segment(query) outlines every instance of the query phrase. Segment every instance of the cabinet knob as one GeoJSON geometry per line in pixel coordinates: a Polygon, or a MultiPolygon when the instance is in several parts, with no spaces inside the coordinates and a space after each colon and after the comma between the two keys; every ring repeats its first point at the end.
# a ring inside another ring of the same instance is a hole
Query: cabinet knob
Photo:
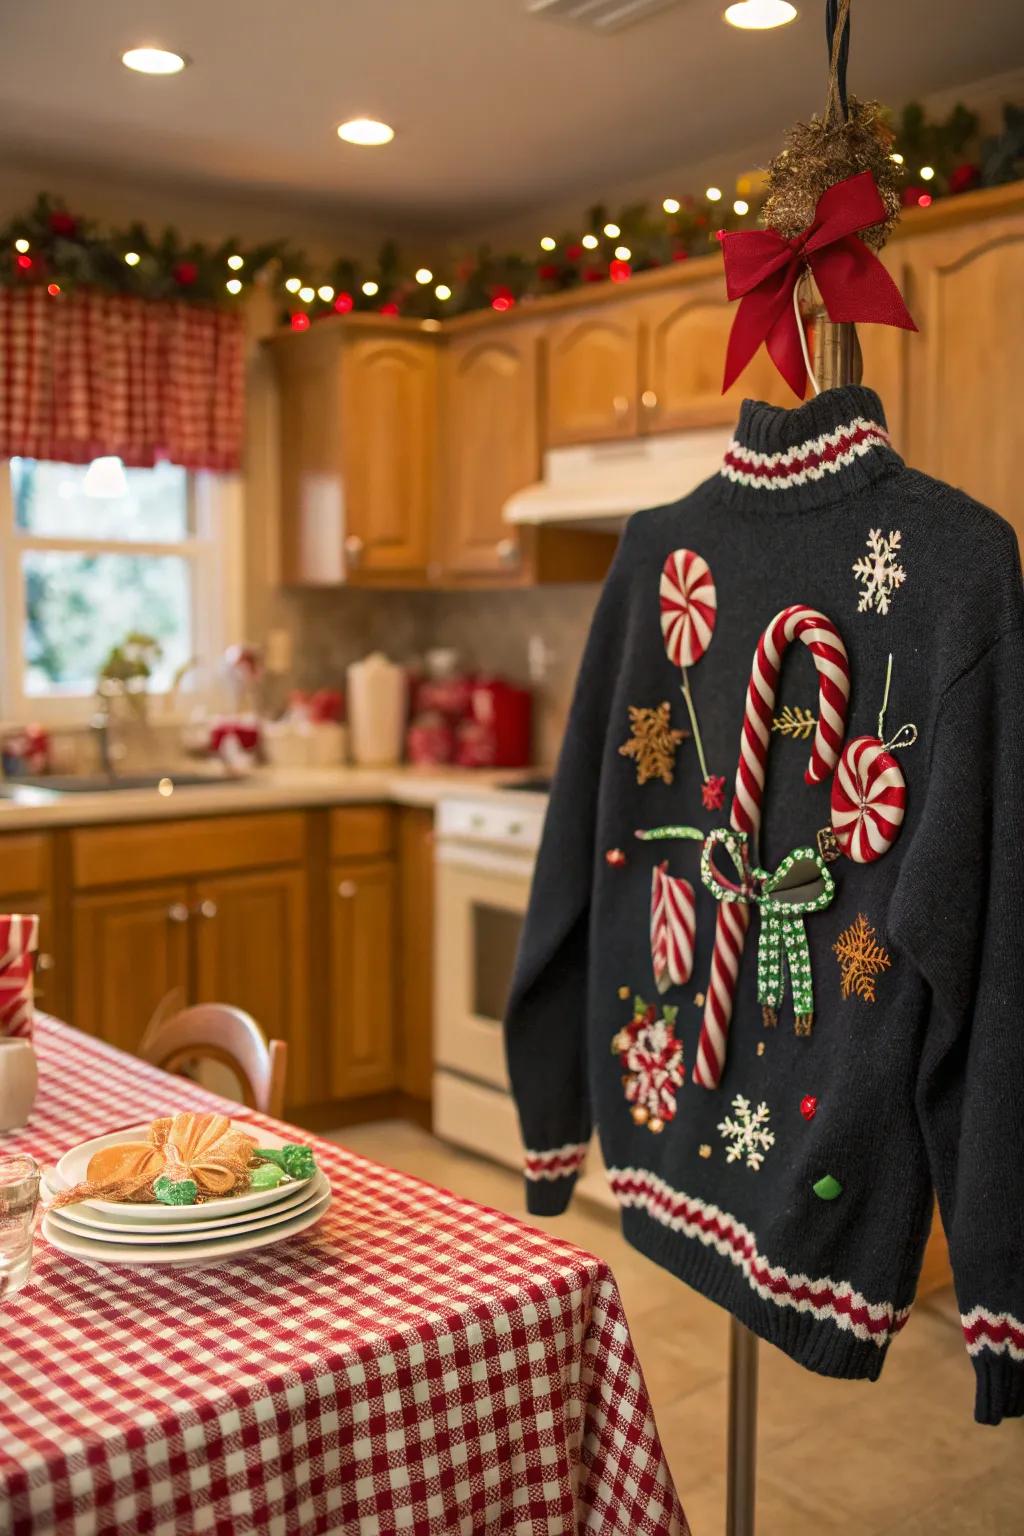
{"type": "Polygon", "coordinates": [[[613,399],[612,404],[614,413],[617,417],[622,418],[626,416],[629,410],[629,401],[627,397],[622,395],[616,395],[613,399]]]}
{"type": "Polygon", "coordinates": [[[205,919],[212,919],[216,917],[218,913],[218,907],[216,902],[210,899],[204,899],[198,904],[197,911],[199,915],[205,919]]]}
{"type": "Polygon", "coordinates": [[[348,563],[352,566],[357,566],[362,558],[364,547],[364,540],[357,535],[351,534],[344,538],[344,550],[348,563]]]}
{"type": "Polygon", "coordinates": [[[519,553],[517,541],[512,538],[503,538],[497,542],[495,547],[497,556],[500,562],[505,565],[511,565],[517,562],[519,553]]]}
{"type": "Polygon", "coordinates": [[[658,406],[658,397],[655,391],[649,389],[642,392],[641,401],[644,408],[649,411],[655,411],[658,406]]]}
{"type": "Polygon", "coordinates": [[[169,921],[180,924],[185,923],[189,920],[189,910],[186,904],[182,902],[175,902],[170,905],[167,911],[167,916],[169,921]]]}
{"type": "Polygon", "coordinates": [[[36,967],[39,972],[49,972],[53,970],[55,965],[54,957],[46,952],[41,952],[37,954],[36,967]]]}
{"type": "Polygon", "coordinates": [[[345,879],[340,882],[337,888],[337,892],[338,896],[344,899],[351,899],[357,894],[357,885],[355,881],[349,879],[345,879]]]}

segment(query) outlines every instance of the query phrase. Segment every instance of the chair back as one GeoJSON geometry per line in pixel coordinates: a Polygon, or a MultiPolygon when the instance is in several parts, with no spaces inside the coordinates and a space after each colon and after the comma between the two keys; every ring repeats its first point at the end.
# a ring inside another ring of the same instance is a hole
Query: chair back
{"type": "Polygon", "coordinates": [[[138,1054],[151,1064],[171,1073],[180,1072],[188,1063],[204,1059],[218,1062],[231,1070],[240,1082],[245,1104],[277,1118],[282,1117],[284,1108],[287,1048],[284,1041],[275,1039],[268,1042],[254,1019],[244,1011],[231,1005],[210,1003],[192,1006],[163,1019],[158,1013],[151,1022],[139,1047],[138,1054]]]}

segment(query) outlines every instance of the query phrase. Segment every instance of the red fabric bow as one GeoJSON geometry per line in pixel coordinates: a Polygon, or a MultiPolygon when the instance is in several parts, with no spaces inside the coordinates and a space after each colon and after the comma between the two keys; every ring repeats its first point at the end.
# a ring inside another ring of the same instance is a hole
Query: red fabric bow
{"type": "Polygon", "coordinates": [[[831,186],[821,195],[810,227],[788,241],[772,229],[725,233],[722,242],[728,298],[741,300],[730,332],[722,393],[731,386],[764,341],[777,368],[798,397],[804,398],[806,373],[793,301],[794,287],[805,267],[811,269],[832,322],[875,322],[916,330],[899,290],[875,254],[855,234],[883,220],[887,212],[869,170],[831,186]]]}

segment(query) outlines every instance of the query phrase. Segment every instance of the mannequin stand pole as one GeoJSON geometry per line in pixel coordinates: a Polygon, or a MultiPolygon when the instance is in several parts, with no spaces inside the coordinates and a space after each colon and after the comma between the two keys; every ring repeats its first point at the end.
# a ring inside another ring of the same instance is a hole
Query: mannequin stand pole
{"type": "Polygon", "coordinates": [[[758,1369],[758,1339],[734,1318],[730,1318],[728,1439],[727,1466],[726,1536],[754,1536],[755,1525],[758,1369]]]}

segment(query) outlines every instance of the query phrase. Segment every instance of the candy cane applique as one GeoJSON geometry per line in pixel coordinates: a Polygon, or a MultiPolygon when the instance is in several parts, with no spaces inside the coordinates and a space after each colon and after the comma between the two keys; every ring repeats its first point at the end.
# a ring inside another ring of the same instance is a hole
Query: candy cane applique
{"type": "MultiPolygon", "coordinates": [[[[754,862],[761,821],[768,750],[782,658],[788,645],[797,639],[811,651],[818,675],[818,716],[805,779],[810,785],[822,782],[834,770],[842,748],[850,686],[849,658],[839,632],[825,614],[799,603],[782,610],[763,632],[756,649],[748,689],[730,819],[732,829],[746,833],[754,862]]],[[[719,905],[710,976],[693,1080],[707,1088],[718,1087],[724,1067],[736,986],[750,917],[750,904],[736,900],[719,905]]]]}
{"type": "Polygon", "coordinates": [[[693,969],[695,929],[695,890],[688,880],[668,874],[667,860],[653,868],[650,921],[651,952],[655,983],[659,993],[665,993],[673,985],[683,985],[689,980],[693,969]]]}

